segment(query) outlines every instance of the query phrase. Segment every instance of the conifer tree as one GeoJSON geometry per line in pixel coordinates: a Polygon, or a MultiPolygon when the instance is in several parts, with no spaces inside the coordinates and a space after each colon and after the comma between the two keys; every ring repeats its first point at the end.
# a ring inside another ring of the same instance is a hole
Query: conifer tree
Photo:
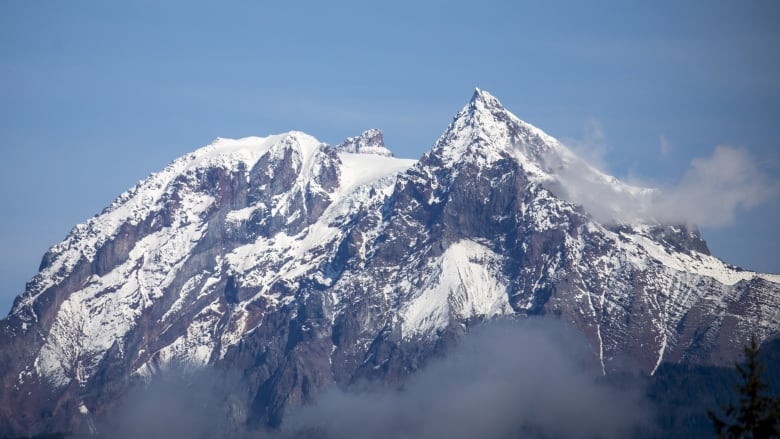
{"type": "Polygon", "coordinates": [[[745,357],[744,364],[736,363],[736,369],[742,381],[735,387],[739,393],[738,406],[731,405],[725,408],[725,416],[722,418],[712,411],[708,411],[708,416],[713,423],[716,432],[719,438],[740,438],[751,439],[780,438],[780,398],[767,395],[768,385],[763,379],[763,374],[765,367],[764,362],[758,358],[759,352],[759,347],[754,335],[749,344],[744,349],[745,357]]]}

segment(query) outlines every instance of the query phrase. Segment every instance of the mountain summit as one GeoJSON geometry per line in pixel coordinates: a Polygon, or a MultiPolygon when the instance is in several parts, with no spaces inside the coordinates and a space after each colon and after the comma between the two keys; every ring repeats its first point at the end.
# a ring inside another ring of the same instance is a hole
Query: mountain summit
{"type": "Polygon", "coordinates": [[[97,216],[78,226],[44,255],[41,266],[0,326],[0,435],[26,435],[58,431],[90,431],[96,419],[111,413],[131,387],[172,369],[219,371],[225,391],[223,412],[214,415],[229,427],[280,425],[287,408],[314,401],[320,390],[332,384],[345,388],[368,379],[397,387],[437,351],[481,322],[499,316],[541,316],[568,321],[587,337],[604,374],[628,359],[650,375],[664,362],[730,365],[752,333],[762,341],[780,332],[780,277],[734,268],[711,256],[697,230],[683,225],[665,224],[604,203],[613,195],[640,201],[654,191],[627,185],[590,167],[558,141],[512,114],[488,93],[478,89],[431,149],[419,161],[394,158],[378,130],[369,130],[334,147],[301,132],[240,139],[220,139],[177,160],[123,194],[97,216]]]}

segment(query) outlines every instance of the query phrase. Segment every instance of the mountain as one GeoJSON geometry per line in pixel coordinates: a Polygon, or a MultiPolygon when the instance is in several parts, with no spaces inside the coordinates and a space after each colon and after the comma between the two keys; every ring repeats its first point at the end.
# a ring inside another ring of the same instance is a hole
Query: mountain
{"type": "Polygon", "coordinates": [[[604,374],[630,363],[651,375],[665,362],[707,365],[731,364],[751,334],[766,341],[780,332],[780,276],[756,273],[728,265],[711,255],[695,226],[662,223],[611,199],[630,200],[637,206],[662,193],[628,185],[587,165],[557,140],[513,115],[488,93],[478,89],[428,153],[418,161],[395,158],[375,129],[333,147],[299,131],[261,138],[222,139],[182,157],[118,197],[107,209],[74,229],[43,256],[40,269],[0,324],[0,435],[30,435],[45,432],[86,432],[95,428],[95,420],[110,414],[131,388],[169,370],[197,371],[206,366],[219,372],[226,395],[219,421],[234,428],[280,425],[287,408],[314,401],[320,389],[333,385],[346,388],[369,379],[395,389],[412,373],[478,323],[495,317],[540,315],[568,322],[584,333],[604,374]]]}

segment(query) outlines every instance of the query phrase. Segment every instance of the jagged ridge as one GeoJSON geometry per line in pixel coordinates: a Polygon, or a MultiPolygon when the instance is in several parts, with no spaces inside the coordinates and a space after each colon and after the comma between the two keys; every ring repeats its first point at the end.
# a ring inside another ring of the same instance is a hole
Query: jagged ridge
{"type": "Polygon", "coordinates": [[[246,381],[225,383],[233,398],[223,415],[228,425],[278,424],[286,407],[313,399],[320,388],[333,383],[345,386],[364,377],[396,384],[425,361],[438,344],[456,337],[477,321],[501,315],[550,315],[573,322],[591,341],[605,373],[625,355],[652,373],[663,360],[720,364],[731,361],[742,342],[754,331],[764,340],[780,329],[778,277],[733,268],[711,256],[697,231],[649,220],[627,222],[617,211],[618,224],[598,222],[575,192],[577,179],[586,179],[629,197],[643,198],[653,191],[629,186],[588,166],[555,139],[513,115],[488,93],[479,89],[421,161],[394,159],[377,130],[370,130],[335,147],[298,132],[263,138],[222,139],[177,160],[124,194],[99,215],[78,227],[44,256],[40,270],[2,323],[1,340],[5,433],[29,434],[41,431],[86,429],[94,414],[107,411],[134,377],[144,379],[171,367],[198,368],[208,365],[238,372],[246,381]],[[9,407],[24,391],[34,395],[27,406],[9,413],[9,407]],[[40,410],[54,410],[52,417],[39,417],[40,410]]]}

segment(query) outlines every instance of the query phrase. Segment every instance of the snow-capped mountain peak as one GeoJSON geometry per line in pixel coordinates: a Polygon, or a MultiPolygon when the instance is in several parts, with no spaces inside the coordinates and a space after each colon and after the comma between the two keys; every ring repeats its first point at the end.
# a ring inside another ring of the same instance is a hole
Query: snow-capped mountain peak
{"type": "Polygon", "coordinates": [[[528,122],[523,121],[503,106],[499,100],[486,91],[477,88],[466,106],[457,114],[445,133],[440,137],[430,154],[442,162],[443,167],[452,167],[458,162],[471,161],[488,164],[509,158],[517,162],[531,182],[541,185],[567,201],[583,206],[601,221],[624,223],[658,223],[645,215],[648,205],[658,194],[655,189],[633,186],[601,171],[578,157],[564,144],[528,122]]]}
{"type": "Polygon", "coordinates": [[[463,159],[483,161],[489,163],[511,157],[517,160],[531,176],[539,180],[549,180],[549,174],[546,163],[550,154],[557,156],[568,156],[566,148],[554,139],[535,127],[521,120],[504,107],[499,100],[486,91],[476,88],[471,99],[457,114],[446,131],[439,139],[433,149],[432,154],[436,155],[448,166],[463,159]]]}
{"type": "Polygon", "coordinates": [[[430,151],[420,161],[392,158],[379,130],[369,130],[334,147],[302,132],[238,139],[220,139],[178,159],[117,198],[107,209],[80,225],[45,255],[40,269],[0,327],[0,409],[0,436],[28,436],[56,428],[73,432],[91,423],[90,413],[105,413],[124,396],[133,380],[143,381],[170,367],[199,368],[212,366],[237,379],[227,387],[226,421],[245,425],[278,424],[286,407],[311,401],[319,390],[335,383],[345,387],[372,378],[396,385],[441,347],[439,341],[455,340],[476,323],[500,315],[553,315],[576,326],[590,341],[605,373],[625,354],[650,373],[664,360],[723,364],[732,361],[749,332],[763,339],[780,333],[780,278],[737,269],[712,257],[697,232],[683,226],[603,223],[593,214],[600,198],[609,199],[616,193],[635,198],[644,193],[590,167],[552,137],[516,117],[488,92],[477,89],[430,151]]]}
{"type": "Polygon", "coordinates": [[[470,106],[475,108],[479,105],[486,107],[503,108],[500,102],[493,95],[486,91],[476,86],[469,103],[470,106]]]}
{"type": "Polygon", "coordinates": [[[366,154],[372,154],[389,157],[394,157],[392,151],[385,146],[383,134],[379,129],[370,129],[365,131],[358,136],[353,137],[349,137],[343,142],[335,147],[337,150],[342,152],[366,154]]]}

